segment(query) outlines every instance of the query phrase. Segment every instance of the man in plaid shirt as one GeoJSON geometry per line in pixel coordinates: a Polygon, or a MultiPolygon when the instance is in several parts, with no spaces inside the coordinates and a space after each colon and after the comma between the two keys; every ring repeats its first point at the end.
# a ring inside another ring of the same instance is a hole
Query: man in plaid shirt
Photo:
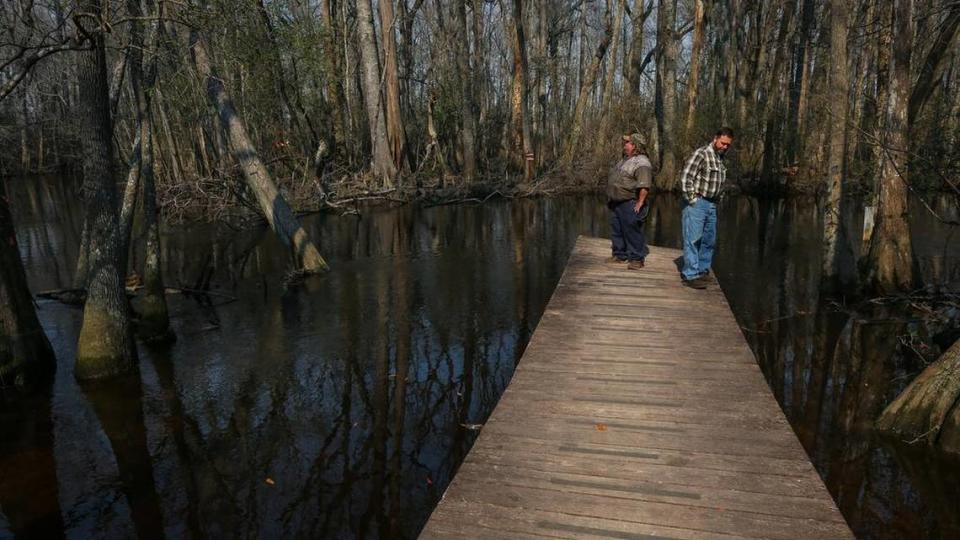
{"type": "Polygon", "coordinates": [[[684,200],[682,214],[683,254],[683,268],[681,272],[684,285],[697,289],[704,289],[710,281],[710,270],[716,242],[717,214],[716,207],[726,175],[726,168],[723,162],[723,158],[733,141],[733,132],[730,128],[724,127],[719,129],[710,143],[696,150],[686,164],[681,179],[681,187],[684,200]]]}

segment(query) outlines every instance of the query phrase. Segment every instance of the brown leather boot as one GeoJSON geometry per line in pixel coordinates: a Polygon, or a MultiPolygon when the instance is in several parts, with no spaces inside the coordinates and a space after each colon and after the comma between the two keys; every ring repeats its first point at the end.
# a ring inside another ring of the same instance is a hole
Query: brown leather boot
{"type": "Polygon", "coordinates": [[[699,277],[694,279],[688,280],[683,280],[682,283],[684,286],[695,289],[707,289],[708,283],[699,277]]]}

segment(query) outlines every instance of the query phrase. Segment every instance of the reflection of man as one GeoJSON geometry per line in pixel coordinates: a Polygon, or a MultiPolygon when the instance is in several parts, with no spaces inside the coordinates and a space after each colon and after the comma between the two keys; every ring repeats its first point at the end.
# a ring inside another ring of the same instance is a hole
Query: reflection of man
{"type": "Polygon", "coordinates": [[[685,166],[681,179],[681,184],[684,201],[682,212],[683,262],[682,276],[684,285],[698,289],[706,288],[710,279],[710,270],[716,242],[717,214],[717,204],[721,189],[726,177],[726,168],[723,162],[724,155],[734,140],[733,130],[723,126],[717,132],[711,142],[695,151],[685,166]]]}
{"type": "Polygon", "coordinates": [[[607,186],[608,207],[611,211],[611,225],[612,257],[607,261],[616,263],[625,261],[629,270],[638,270],[644,267],[644,259],[649,251],[646,242],[643,228],[649,211],[649,205],[645,203],[652,183],[652,166],[646,154],[645,142],[639,133],[622,136],[623,152],[623,159],[610,169],[607,186]]]}

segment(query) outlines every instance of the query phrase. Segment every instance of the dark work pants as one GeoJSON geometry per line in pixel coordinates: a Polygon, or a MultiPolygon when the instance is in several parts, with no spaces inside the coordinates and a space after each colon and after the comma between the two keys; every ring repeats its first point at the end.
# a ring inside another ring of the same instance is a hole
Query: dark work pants
{"type": "Polygon", "coordinates": [[[611,226],[611,236],[613,257],[623,260],[643,260],[649,252],[644,233],[644,225],[649,212],[649,203],[645,204],[638,213],[634,211],[636,200],[627,200],[620,202],[609,202],[608,206],[612,212],[610,220],[611,226]]]}

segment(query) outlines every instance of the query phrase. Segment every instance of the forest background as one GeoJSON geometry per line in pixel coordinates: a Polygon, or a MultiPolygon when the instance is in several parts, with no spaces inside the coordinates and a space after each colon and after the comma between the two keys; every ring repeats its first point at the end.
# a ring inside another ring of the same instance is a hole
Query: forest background
{"type": "MultiPolygon", "coordinates": [[[[170,334],[159,259],[159,222],[189,219],[232,220],[239,216],[262,216],[291,251],[295,268],[307,273],[324,270],[326,263],[295,214],[362,200],[464,199],[595,189],[619,151],[620,134],[638,131],[647,137],[660,190],[675,190],[684,158],[723,124],[737,132],[730,177],[732,186],[758,194],[816,193],[821,201],[824,285],[833,288],[858,280],[868,290],[885,294],[917,287],[909,231],[908,196],[932,189],[960,194],[955,178],[960,167],[960,56],[956,45],[960,8],[957,0],[789,0],[773,3],[738,0],[388,0],[124,0],[12,0],[0,3],[0,143],[0,179],[17,175],[82,173],[85,224],[75,283],[86,299],[75,372],[80,379],[104,378],[132,370],[137,356],[124,288],[133,216],[141,211],[145,233],[144,299],[136,330],[154,340],[170,334]],[[865,204],[876,225],[865,227],[860,276],[844,276],[839,262],[851,241],[839,217],[844,204],[865,204]],[[116,193],[117,181],[125,177],[123,198],[116,193]]],[[[12,220],[5,204],[0,206],[2,248],[0,373],[47,373],[49,346],[38,325],[19,260],[12,220]]]]}
{"type": "Polygon", "coordinates": [[[102,31],[107,60],[113,141],[119,175],[134,158],[139,125],[133,63],[152,66],[152,129],[158,200],[164,219],[222,218],[247,199],[222,121],[211,108],[205,77],[195,69],[191,36],[203,38],[211,67],[223,83],[257,151],[283,193],[299,209],[317,208],[324,202],[363,195],[405,199],[451,190],[483,193],[520,187],[544,191],[596,185],[619,150],[618,135],[638,131],[648,137],[660,188],[674,189],[683,158],[725,124],[738,134],[733,179],[745,189],[777,192],[818,189],[838,173],[849,188],[870,194],[878,191],[884,154],[903,152],[896,169],[909,170],[911,188],[950,188],[960,162],[960,87],[955,40],[960,14],[956,0],[923,0],[906,2],[794,0],[770,3],[735,0],[488,0],[375,2],[371,0],[217,0],[185,2],[69,2],[61,0],[14,0],[0,5],[3,69],[0,79],[0,141],[9,151],[0,156],[0,167],[7,175],[77,170],[82,162],[81,132],[77,124],[80,92],[75,51],[89,46],[91,34],[102,31]],[[906,54],[908,100],[894,105],[909,115],[909,149],[889,143],[891,92],[898,93],[894,49],[906,54]],[[895,26],[900,17],[909,18],[910,29],[895,26]]]}

